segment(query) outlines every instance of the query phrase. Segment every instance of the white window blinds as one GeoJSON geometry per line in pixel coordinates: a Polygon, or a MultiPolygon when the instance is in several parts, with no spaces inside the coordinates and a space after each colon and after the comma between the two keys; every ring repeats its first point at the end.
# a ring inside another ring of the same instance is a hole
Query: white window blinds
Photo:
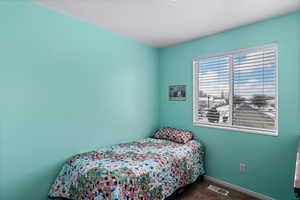
{"type": "Polygon", "coordinates": [[[230,87],[229,83],[230,77],[230,61],[229,57],[220,57],[216,58],[201,60],[199,62],[199,73],[197,73],[198,79],[199,90],[198,107],[198,114],[197,116],[200,121],[220,124],[224,123],[228,124],[229,114],[229,99],[230,87]],[[222,117],[219,117],[221,113],[222,117]]]}
{"type": "Polygon", "coordinates": [[[277,48],[275,44],[232,52],[227,54],[205,58],[195,59],[194,62],[194,125],[202,125],[227,128],[253,132],[264,133],[273,135],[277,133],[277,54],[277,48]]]}

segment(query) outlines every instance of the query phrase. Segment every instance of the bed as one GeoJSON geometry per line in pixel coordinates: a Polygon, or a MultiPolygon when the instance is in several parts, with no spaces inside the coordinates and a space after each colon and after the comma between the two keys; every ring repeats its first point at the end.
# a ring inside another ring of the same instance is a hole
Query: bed
{"type": "Polygon", "coordinates": [[[110,146],[93,151],[76,155],[69,159],[62,168],[50,190],[48,198],[55,199],[88,200],[153,200],[164,199],[172,194],[177,189],[193,182],[200,176],[204,174],[204,152],[202,144],[195,140],[191,140],[184,144],[162,139],[147,138],[138,141],[110,146]]]}

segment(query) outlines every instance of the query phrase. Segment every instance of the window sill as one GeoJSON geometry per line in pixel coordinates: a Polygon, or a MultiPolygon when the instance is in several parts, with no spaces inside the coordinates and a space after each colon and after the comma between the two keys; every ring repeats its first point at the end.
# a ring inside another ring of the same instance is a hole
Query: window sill
{"type": "Polygon", "coordinates": [[[194,122],[193,125],[194,126],[205,127],[221,129],[226,130],[230,130],[242,132],[251,133],[262,135],[277,136],[278,136],[278,131],[271,131],[255,129],[244,128],[236,127],[231,127],[222,125],[218,125],[207,123],[194,122]]]}

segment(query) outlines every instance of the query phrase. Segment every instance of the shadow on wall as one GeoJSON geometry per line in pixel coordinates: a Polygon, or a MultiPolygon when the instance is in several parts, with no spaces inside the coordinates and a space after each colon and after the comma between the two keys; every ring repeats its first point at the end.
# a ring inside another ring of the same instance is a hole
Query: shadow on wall
{"type": "MultiPolygon", "coordinates": [[[[4,156],[4,136],[2,130],[2,123],[0,120],[0,177],[3,177],[4,170],[3,167],[2,160],[4,156]]],[[[0,199],[3,199],[4,189],[4,180],[0,178],[0,199]]]]}
{"type": "MultiPolygon", "coordinates": [[[[30,173],[23,174],[15,178],[7,181],[9,182],[6,186],[5,191],[15,191],[14,198],[14,199],[18,200],[27,199],[35,199],[44,200],[48,199],[47,195],[49,191],[51,185],[55,179],[55,178],[60,170],[61,167],[65,161],[52,165],[53,166],[48,165],[43,168],[36,169],[36,168],[30,173]],[[34,191],[38,191],[35,194],[34,191]],[[51,182],[48,181],[51,180],[51,182]]],[[[20,164],[20,171],[22,167],[20,164]]]]}

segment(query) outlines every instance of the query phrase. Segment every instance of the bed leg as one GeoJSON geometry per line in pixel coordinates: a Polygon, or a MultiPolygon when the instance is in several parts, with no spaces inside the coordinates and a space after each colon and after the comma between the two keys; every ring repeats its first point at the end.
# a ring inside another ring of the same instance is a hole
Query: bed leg
{"type": "Polygon", "coordinates": [[[205,181],[204,180],[204,175],[200,175],[202,176],[199,176],[198,180],[201,182],[205,181]]]}

